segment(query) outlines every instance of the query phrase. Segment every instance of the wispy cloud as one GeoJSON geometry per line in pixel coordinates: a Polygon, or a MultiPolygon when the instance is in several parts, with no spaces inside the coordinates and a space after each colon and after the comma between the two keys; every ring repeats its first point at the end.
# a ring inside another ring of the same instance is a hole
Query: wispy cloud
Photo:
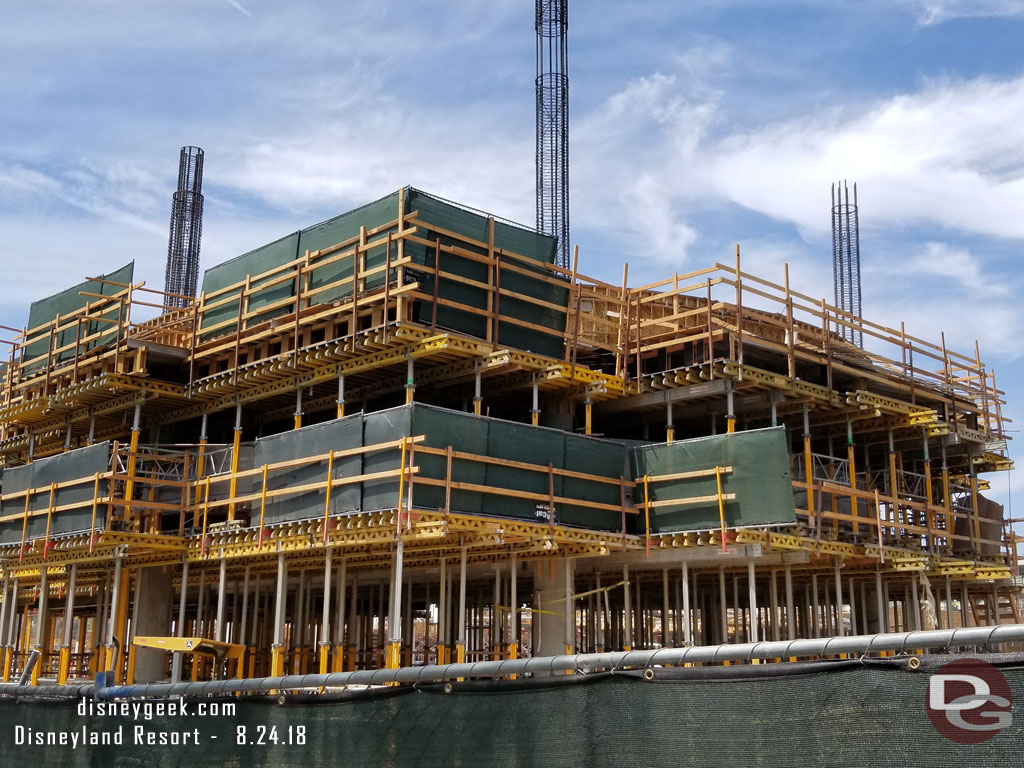
{"type": "Polygon", "coordinates": [[[224,0],[226,2],[241,13],[250,18],[254,18],[252,13],[236,0],[224,0]]]}
{"type": "Polygon", "coordinates": [[[987,17],[1007,17],[1024,16],[1024,3],[1019,0],[910,0],[910,5],[916,9],[918,22],[924,26],[939,24],[956,18],[987,17]]]}

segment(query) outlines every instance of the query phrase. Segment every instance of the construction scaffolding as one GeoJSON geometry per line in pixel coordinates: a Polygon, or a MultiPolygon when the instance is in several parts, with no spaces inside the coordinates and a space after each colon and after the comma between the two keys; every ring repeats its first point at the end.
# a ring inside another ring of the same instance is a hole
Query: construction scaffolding
{"type": "Polygon", "coordinates": [[[862,318],[792,289],[788,268],[780,285],[744,271],[740,258],[648,285],[613,284],[558,265],[555,239],[407,187],[396,193],[208,270],[198,296],[184,300],[133,281],[130,268],[91,280],[33,307],[28,327],[12,333],[0,394],[0,556],[4,564],[0,627],[4,682],[24,672],[61,682],[109,669],[117,682],[336,672],[558,654],[1018,623],[1018,542],[982,474],[1009,469],[1001,392],[977,347],[968,355],[862,318]],[[135,638],[200,638],[245,649],[238,654],[177,656],[135,638]]]}

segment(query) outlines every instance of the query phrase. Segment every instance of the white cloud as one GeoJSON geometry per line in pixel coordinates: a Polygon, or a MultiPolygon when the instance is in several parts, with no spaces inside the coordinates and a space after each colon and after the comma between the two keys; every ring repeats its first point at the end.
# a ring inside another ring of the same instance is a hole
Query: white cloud
{"type": "Polygon", "coordinates": [[[939,24],[956,18],[987,17],[1011,17],[1024,15],[1024,3],[1019,0],[911,0],[910,4],[916,11],[918,22],[924,26],[939,24]]]}

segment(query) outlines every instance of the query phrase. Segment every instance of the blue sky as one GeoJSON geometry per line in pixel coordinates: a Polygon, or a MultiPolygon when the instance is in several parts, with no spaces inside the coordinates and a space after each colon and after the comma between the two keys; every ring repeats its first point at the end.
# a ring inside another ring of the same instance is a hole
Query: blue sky
{"type": "MultiPolygon", "coordinates": [[[[742,244],[746,268],[781,283],[783,262],[790,263],[795,288],[831,299],[829,186],[838,179],[858,181],[865,316],[937,342],[942,329],[952,348],[972,353],[975,338],[1011,402],[1007,414],[1024,424],[1020,247],[1024,232],[1024,0],[862,0],[858,2],[695,0],[688,2],[570,2],[571,231],[587,273],[616,281],[624,258],[637,282],[728,260],[734,243],[742,244]]],[[[138,276],[161,288],[178,147],[193,143],[206,149],[204,267],[409,184],[528,224],[534,220],[534,3],[523,0],[420,2],[273,2],[266,0],[38,0],[7,9],[0,31],[0,207],[0,324],[23,326],[30,301],[134,257],[138,276]]],[[[1024,492],[1017,478],[994,477],[995,496],[1005,502],[1010,485],[1024,492]]]]}

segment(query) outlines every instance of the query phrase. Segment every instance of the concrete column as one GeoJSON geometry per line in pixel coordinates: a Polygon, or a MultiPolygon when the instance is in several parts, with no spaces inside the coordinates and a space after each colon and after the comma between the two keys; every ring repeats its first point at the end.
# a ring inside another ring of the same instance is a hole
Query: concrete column
{"type": "Polygon", "coordinates": [[[558,558],[537,563],[534,587],[535,592],[533,621],[534,629],[534,656],[552,656],[566,654],[569,643],[574,643],[574,631],[570,631],[570,625],[574,625],[572,589],[573,563],[567,558],[558,558]]]}
{"type": "MultiPolygon", "coordinates": [[[[164,565],[141,568],[137,570],[136,601],[138,608],[134,633],[137,636],[166,636],[170,629],[174,598],[173,567],[164,565]]],[[[135,683],[141,683],[165,680],[166,652],[159,649],[137,647],[135,654],[135,683]]],[[[185,583],[187,571],[183,568],[183,597],[179,612],[178,637],[182,636],[185,583]]]]}

